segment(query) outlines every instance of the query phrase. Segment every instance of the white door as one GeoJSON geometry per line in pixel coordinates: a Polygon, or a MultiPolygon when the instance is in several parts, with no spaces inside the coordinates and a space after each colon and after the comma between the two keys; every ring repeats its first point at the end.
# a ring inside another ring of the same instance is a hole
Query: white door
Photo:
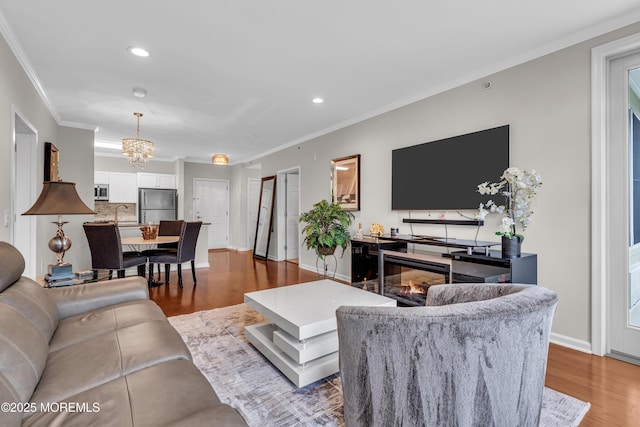
{"type": "MultiPolygon", "coordinates": [[[[14,114],[14,134],[15,152],[14,169],[15,173],[14,178],[13,234],[12,244],[18,249],[25,259],[25,276],[35,278],[37,274],[36,255],[36,222],[34,216],[22,216],[21,214],[30,208],[37,198],[36,191],[37,133],[30,125],[17,114],[14,114]]],[[[6,223],[10,220],[10,213],[7,209],[4,213],[6,223]]]]}
{"type": "Polygon", "coordinates": [[[286,189],[286,210],[285,214],[286,228],[286,246],[285,259],[290,260],[299,258],[299,225],[300,205],[299,201],[300,183],[298,171],[287,174],[285,183],[286,189]]]}
{"type": "Polygon", "coordinates": [[[247,225],[247,247],[252,250],[254,249],[256,231],[258,218],[261,179],[249,178],[248,183],[247,208],[248,206],[247,225]]]}
{"type": "Polygon", "coordinates": [[[194,178],[193,203],[193,207],[195,219],[208,223],[208,229],[209,249],[223,248],[227,248],[229,244],[229,184],[227,180],[214,180],[194,178]]]}
{"type": "Polygon", "coordinates": [[[611,355],[636,358],[640,361],[640,188],[640,109],[640,53],[611,61],[610,87],[611,124],[608,139],[610,160],[608,166],[610,173],[609,195],[610,253],[609,285],[608,317],[609,335],[608,350],[611,355]]]}

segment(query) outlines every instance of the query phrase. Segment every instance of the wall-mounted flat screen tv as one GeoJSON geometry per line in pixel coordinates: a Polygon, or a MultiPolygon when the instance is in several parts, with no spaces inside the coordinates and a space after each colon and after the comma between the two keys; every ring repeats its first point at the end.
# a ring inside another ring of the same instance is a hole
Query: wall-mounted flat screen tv
{"type": "Polygon", "coordinates": [[[454,210],[477,209],[480,203],[488,200],[487,196],[480,195],[477,191],[477,185],[485,181],[497,182],[505,169],[509,168],[509,125],[498,127],[408,147],[392,150],[392,210],[454,210]]]}

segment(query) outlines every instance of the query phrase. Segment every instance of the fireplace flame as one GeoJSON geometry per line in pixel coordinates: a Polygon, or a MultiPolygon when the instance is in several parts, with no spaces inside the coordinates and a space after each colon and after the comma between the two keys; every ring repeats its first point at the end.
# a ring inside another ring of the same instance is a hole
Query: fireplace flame
{"type": "Polygon", "coordinates": [[[412,280],[409,280],[407,284],[409,288],[407,293],[410,294],[425,294],[425,292],[424,288],[415,284],[414,284],[412,280]]]}

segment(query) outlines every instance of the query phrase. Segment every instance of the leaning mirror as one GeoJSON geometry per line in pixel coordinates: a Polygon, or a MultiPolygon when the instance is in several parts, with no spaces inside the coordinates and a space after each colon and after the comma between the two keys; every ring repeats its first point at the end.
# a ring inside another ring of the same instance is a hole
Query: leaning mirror
{"type": "Polygon", "coordinates": [[[262,178],[259,202],[260,201],[256,231],[256,236],[254,246],[254,257],[265,260],[267,259],[270,240],[275,192],[276,175],[262,178]]]}

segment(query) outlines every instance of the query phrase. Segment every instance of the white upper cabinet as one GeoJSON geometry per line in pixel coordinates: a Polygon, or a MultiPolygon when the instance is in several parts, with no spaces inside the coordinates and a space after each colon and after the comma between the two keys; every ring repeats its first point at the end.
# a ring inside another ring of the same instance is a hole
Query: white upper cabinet
{"type": "Polygon", "coordinates": [[[175,189],[176,187],[176,176],[171,174],[140,173],[137,173],[137,186],[140,188],[152,188],[175,189]]]}
{"type": "Polygon", "coordinates": [[[138,203],[137,180],[136,173],[109,172],[109,203],[138,203]]]}
{"type": "Polygon", "coordinates": [[[109,184],[109,172],[99,171],[95,171],[94,174],[94,184],[109,184]]]}

